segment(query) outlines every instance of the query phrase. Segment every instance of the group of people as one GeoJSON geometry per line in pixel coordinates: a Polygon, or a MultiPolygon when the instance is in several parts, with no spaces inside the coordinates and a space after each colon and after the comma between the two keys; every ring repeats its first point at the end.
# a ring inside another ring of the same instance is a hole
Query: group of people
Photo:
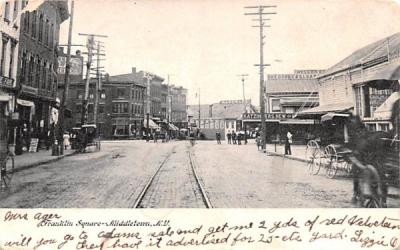
{"type": "MultiPolygon", "coordinates": [[[[291,155],[292,154],[291,149],[291,145],[293,142],[293,138],[292,140],[293,134],[289,131],[288,131],[285,137],[285,142],[284,146],[285,153],[283,154],[287,155],[291,155]]],[[[261,137],[258,133],[256,136],[256,143],[258,150],[262,150],[261,139],[261,137]]],[[[276,140],[280,142],[279,135],[278,133],[276,140]]]]}
{"type": "Polygon", "coordinates": [[[234,144],[241,145],[242,143],[242,139],[244,142],[244,144],[247,144],[247,138],[245,134],[240,132],[236,133],[235,131],[228,131],[227,135],[227,140],[228,144],[234,144]]]}

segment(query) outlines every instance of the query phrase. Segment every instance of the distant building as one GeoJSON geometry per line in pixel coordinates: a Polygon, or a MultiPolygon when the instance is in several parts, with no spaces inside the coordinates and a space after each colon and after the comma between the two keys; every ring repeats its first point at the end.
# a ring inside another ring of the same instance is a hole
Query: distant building
{"type": "MultiPolygon", "coordinates": [[[[296,70],[291,74],[268,74],[266,84],[266,104],[267,140],[274,140],[278,134],[283,139],[287,131],[291,131],[294,140],[301,141],[306,137],[306,133],[313,131],[316,127],[314,119],[303,119],[295,118],[296,114],[302,110],[318,106],[319,102],[318,95],[318,83],[316,76],[324,72],[323,70],[296,70]]],[[[261,120],[260,116],[244,118],[245,122],[254,126],[254,121],[260,127],[261,120]]]]}
{"type": "Polygon", "coordinates": [[[187,128],[188,124],[187,123],[187,112],[186,107],[188,90],[180,86],[175,86],[173,85],[169,87],[169,94],[171,99],[171,103],[169,108],[170,110],[169,121],[179,128],[187,128]]]}
{"type": "MultiPolygon", "coordinates": [[[[70,66],[71,64],[69,75],[70,82],[75,82],[79,81],[83,79],[83,57],[80,50],[77,50],[75,53],[70,55],[70,66]]],[[[63,85],[64,81],[66,65],[67,54],[64,52],[64,48],[60,46],[58,53],[58,62],[57,77],[59,85],[63,85]]]]}
{"type": "MultiPolygon", "coordinates": [[[[97,123],[100,134],[103,138],[141,138],[143,125],[144,114],[145,86],[136,82],[136,77],[132,74],[122,74],[124,75],[107,76],[101,80],[101,84],[102,88],[99,92],[99,101],[98,108],[97,123]]],[[[71,83],[68,99],[68,108],[72,109],[73,118],[69,119],[66,127],[71,128],[75,126],[79,126],[81,122],[82,109],[85,87],[84,80],[71,83]]],[[[88,123],[93,123],[96,79],[92,79],[90,83],[88,103],[88,123]]]]}
{"type": "MultiPolygon", "coordinates": [[[[199,130],[209,139],[214,139],[217,132],[221,132],[221,138],[224,140],[226,133],[235,131],[236,132],[243,129],[242,126],[242,116],[244,112],[245,104],[244,106],[243,100],[225,100],[217,103],[200,105],[200,121],[199,118],[199,105],[187,105],[188,121],[190,126],[192,130],[199,130]]],[[[251,104],[251,100],[246,100],[246,112],[249,114],[255,113],[255,107],[251,104]]]]}

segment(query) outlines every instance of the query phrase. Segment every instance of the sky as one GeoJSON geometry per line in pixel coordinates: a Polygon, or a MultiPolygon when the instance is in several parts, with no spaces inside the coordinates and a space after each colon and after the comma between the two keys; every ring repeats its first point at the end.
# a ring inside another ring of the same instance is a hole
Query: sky
{"type": "MultiPolygon", "coordinates": [[[[368,44],[400,31],[400,4],[392,0],[286,0],[282,1],[209,0],[75,0],[75,8],[72,44],[85,44],[86,38],[77,33],[91,33],[109,36],[101,39],[105,44],[106,60],[101,62],[106,72],[112,75],[130,73],[133,66],[137,69],[151,72],[170,80],[170,84],[179,85],[188,89],[188,104],[198,104],[196,93],[200,90],[200,101],[204,104],[218,102],[222,100],[235,100],[243,98],[241,79],[238,74],[248,74],[245,84],[246,99],[251,98],[253,104],[259,105],[259,69],[253,64],[258,64],[260,56],[259,28],[250,27],[257,24],[252,19],[257,17],[243,14],[254,11],[244,6],[267,5],[276,5],[277,7],[266,11],[274,11],[278,14],[268,16],[271,20],[265,22],[272,27],[265,29],[264,63],[272,64],[265,69],[265,74],[291,73],[296,69],[325,69],[333,65],[356,50],[368,44]]],[[[61,25],[60,44],[67,44],[68,20],[61,25]]]]}

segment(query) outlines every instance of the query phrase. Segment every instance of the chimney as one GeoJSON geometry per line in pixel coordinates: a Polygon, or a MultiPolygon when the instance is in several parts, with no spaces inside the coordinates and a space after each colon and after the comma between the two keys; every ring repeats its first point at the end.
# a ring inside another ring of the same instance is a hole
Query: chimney
{"type": "Polygon", "coordinates": [[[136,67],[132,67],[132,74],[136,74],[136,67]]]}

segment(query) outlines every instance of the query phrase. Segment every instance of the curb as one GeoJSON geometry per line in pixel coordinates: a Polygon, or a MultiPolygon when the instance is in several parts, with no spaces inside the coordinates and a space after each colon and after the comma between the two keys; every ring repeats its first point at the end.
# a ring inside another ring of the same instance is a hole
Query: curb
{"type": "Polygon", "coordinates": [[[75,152],[70,152],[72,153],[61,155],[63,156],[56,156],[55,158],[42,161],[39,161],[31,164],[23,165],[19,167],[13,168],[15,169],[11,172],[13,173],[16,173],[20,171],[35,167],[46,164],[50,163],[55,162],[69,156],[75,155],[77,153],[75,152]]]}
{"type": "Polygon", "coordinates": [[[267,153],[266,151],[267,155],[279,156],[280,157],[289,159],[294,160],[300,161],[302,162],[309,163],[309,161],[305,159],[293,156],[280,154],[278,153],[267,151],[267,153]]]}

